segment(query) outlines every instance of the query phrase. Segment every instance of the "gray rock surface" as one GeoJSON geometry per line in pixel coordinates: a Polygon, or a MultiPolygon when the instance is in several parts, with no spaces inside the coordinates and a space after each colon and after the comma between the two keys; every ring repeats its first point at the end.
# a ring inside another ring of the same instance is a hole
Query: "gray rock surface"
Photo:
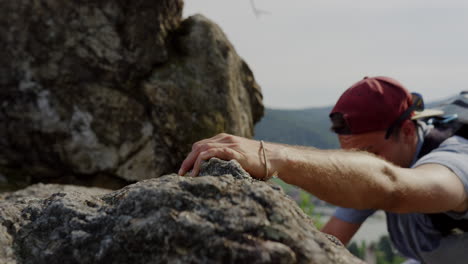
{"type": "Polygon", "coordinates": [[[338,243],[334,242],[315,228],[311,220],[279,187],[265,182],[254,180],[234,162],[228,163],[214,159],[202,169],[203,176],[194,178],[177,176],[173,174],[154,179],[145,180],[110,193],[104,190],[60,185],[34,185],[22,191],[2,194],[0,198],[0,263],[60,264],[89,263],[284,263],[362,263],[338,243]]]}
{"type": "Polygon", "coordinates": [[[90,1],[30,0],[0,0],[0,57],[2,61],[0,65],[0,189],[19,187],[36,182],[68,183],[117,188],[134,181],[155,177],[176,171],[193,142],[223,132],[252,137],[253,125],[263,114],[260,89],[247,65],[237,54],[219,27],[202,16],[195,16],[182,21],[183,0],[94,0],[90,1]]]}

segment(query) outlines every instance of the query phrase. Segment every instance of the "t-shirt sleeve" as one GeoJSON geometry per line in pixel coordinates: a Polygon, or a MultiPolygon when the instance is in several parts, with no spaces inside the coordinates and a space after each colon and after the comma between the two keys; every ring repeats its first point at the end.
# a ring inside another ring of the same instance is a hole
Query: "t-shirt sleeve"
{"type": "MultiPolygon", "coordinates": [[[[465,191],[468,195],[468,140],[457,136],[455,136],[448,139],[442,143],[439,147],[423,157],[415,163],[413,167],[416,167],[425,164],[433,163],[442,165],[448,168],[456,174],[464,185],[465,191]]],[[[468,220],[468,211],[462,213],[451,212],[446,213],[456,219],[467,218],[468,220]]]]}
{"type": "Polygon", "coordinates": [[[359,210],[350,208],[346,208],[338,207],[334,214],[335,217],[343,221],[351,223],[359,224],[364,222],[367,218],[373,214],[376,210],[372,209],[363,210],[359,210]]]}

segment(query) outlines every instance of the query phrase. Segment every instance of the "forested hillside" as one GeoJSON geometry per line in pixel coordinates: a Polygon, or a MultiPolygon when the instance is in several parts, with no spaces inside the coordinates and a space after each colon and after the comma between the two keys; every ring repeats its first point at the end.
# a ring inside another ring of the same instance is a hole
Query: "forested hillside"
{"type": "Polygon", "coordinates": [[[328,117],[331,107],[323,107],[321,108],[312,108],[297,110],[282,110],[267,108],[263,118],[255,127],[255,138],[269,141],[289,144],[310,146],[327,149],[338,148],[338,142],[335,135],[330,130],[330,122],[328,117]]]}

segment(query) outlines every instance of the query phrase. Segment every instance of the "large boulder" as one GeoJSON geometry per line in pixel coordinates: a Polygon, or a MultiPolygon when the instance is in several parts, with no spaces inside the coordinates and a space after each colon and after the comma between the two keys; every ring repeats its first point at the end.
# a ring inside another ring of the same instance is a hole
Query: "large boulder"
{"type": "Polygon", "coordinates": [[[106,0],[80,1],[42,0],[0,0],[0,56],[3,60],[0,64],[0,189],[25,186],[37,182],[68,183],[116,188],[140,180],[175,172],[194,141],[223,132],[252,137],[254,124],[263,114],[260,89],[247,65],[237,54],[220,28],[200,15],[181,21],[183,0],[106,0]]]}
{"type": "Polygon", "coordinates": [[[315,263],[351,264],[363,262],[353,256],[336,240],[318,231],[309,217],[278,187],[265,182],[254,180],[234,161],[228,162],[212,159],[202,169],[200,178],[183,177],[173,174],[154,179],[142,181],[114,192],[93,188],[38,184],[17,192],[3,194],[0,198],[0,263],[14,264],[19,263],[37,264],[114,263],[315,263]]]}

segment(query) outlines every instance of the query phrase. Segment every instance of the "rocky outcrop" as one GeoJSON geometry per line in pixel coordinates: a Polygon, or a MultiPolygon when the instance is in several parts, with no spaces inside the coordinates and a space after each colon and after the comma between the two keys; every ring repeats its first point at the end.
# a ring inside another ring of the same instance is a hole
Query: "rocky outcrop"
{"type": "Polygon", "coordinates": [[[102,0],[98,1],[20,0],[0,0],[0,56],[3,60],[0,64],[0,188],[20,187],[36,182],[68,183],[116,188],[135,181],[155,177],[175,171],[194,141],[223,132],[252,137],[253,125],[263,114],[260,89],[247,65],[237,54],[219,27],[201,15],[181,20],[183,0],[102,0]]]}
{"type": "Polygon", "coordinates": [[[37,184],[19,191],[0,194],[0,263],[15,264],[98,263],[360,263],[340,243],[316,230],[310,218],[276,186],[252,179],[235,161],[225,162],[215,159],[204,164],[199,177],[193,178],[169,174],[177,169],[193,142],[223,132],[249,137],[253,135],[253,126],[263,115],[262,94],[247,64],[239,57],[220,28],[203,16],[198,15],[182,21],[182,0],[101,0],[97,1],[21,0],[0,0],[0,58],[0,191],[28,185],[36,182],[65,183],[118,188],[131,182],[138,182],[116,191],[104,189],[54,184],[37,184]]]}
{"type": "Polygon", "coordinates": [[[21,191],[4,194],[0,197],[0,263],[17,263],[46,264],[63,263],[272,263],[363,263],[348,252],[343,246],[316,230],[312,222],[293,201],[286,196],[279,187],[265,182],[254,180],[234,161],[226,162],[213,159],[202,168],[203,176],[194,178],[177,176],[173,174],[140,182],[110,193],[104,190],[70,186],[37,184],[21,191]]]}

